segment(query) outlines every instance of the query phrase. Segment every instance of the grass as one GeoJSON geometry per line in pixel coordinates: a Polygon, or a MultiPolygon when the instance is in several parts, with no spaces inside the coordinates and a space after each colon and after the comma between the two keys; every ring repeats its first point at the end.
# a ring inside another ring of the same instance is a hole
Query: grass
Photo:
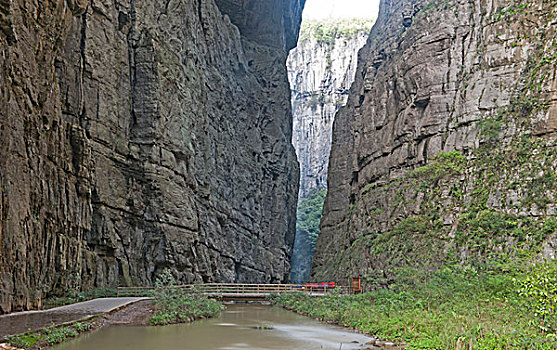
{"type": "Polygon", "coordinates": [[[93,327],[92,322],[77,322],[67,326],[55,327],[46,328],[42,330],[18,335],[8,336],[3,340],[14,347],[25,349],[42,348],[46,346],[51,346],[62,342],[70,338],[76,337],[80,334],[90,331],[93,327]]]}
{"type": "Polygon", "coordinates": [[[223,307],[222,303],[209,299],[204,296],[196,294],[193,292],[187,292],[177,286],[173,277],[169,270],[165,270],[155,283],[154,302],[159,308],[156,314],[149,319],[149,322],[154,325],[164,325],[176,323],[190,322],[194,320],[213,317],[218,315],[222,311],[223,307]]]}
{"type": "Polygon", "coordinates": [[[557,349],[555,305],[557,294],[554,287],[557,270],[555,263],[511,275],[502,270],[498,272],[482,270],[481,268],[453,266],[444,268],[435,272],[429,272],[412,269],[401,269],[394,285],[359,295],[336,295],[317,298],[299,294],[276,296],[273,300],[282,306],[321,320],[335,322],[381,338],[408,345],[408,349],[455,349],[468,350],[539,349],[557,349]]]}

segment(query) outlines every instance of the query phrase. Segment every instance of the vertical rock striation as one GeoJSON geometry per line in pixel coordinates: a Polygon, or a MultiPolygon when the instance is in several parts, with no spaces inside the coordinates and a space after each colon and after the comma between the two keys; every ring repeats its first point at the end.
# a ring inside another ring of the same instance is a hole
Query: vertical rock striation
{"type": "Polygon", "coordinates": [[[373,21],[360,19],[339,20],[308,21],[303,24],[298,45],[290,54],[287,63],[292,96],[293,116],[293,143],[297,154],[301,172],[295,243],[291,263],[291,281],[298,283],[307,282],[310,276],[311,262],[318,233],[326,185],[327,169],[331,144],[331,138],[334,116],[340,107],[346,103],[349,89],[355,77],[358,50],[366,43],[373,21]]]}
{"type": "Polygon", "coordinates": [[[181,282],[279,282],[287,279],[293,242],[298,182],[298,168],[291,140],[291,107],[285,62],[288,50],[295,46],[304,0],[233,1],[219,0],[91,1],[17,0],[0,2],[0,101],[2,117],[0,123],[0,313],[36,307],[45,296],[94,287],[150,284],[162,269],[169,267],[181,282]]]}
{"type": "Polygon", "coordinates": [[[328,177],[329,188],[312,272],[315,279],[334,278],[341,280],[357,275],[385,283],[391,281],[397,268],[408,266],[419,268],[434,268],[446,262],[481,262],[536,259],[556,256],[555,211],[557,199],[555,129],[556,110],[555,93],[556,18],[554,4],[542,0],[525,1],[484,0],[480,1],[382,0],[377,22],[365,47],[361,50],[355,82],[351,89],[347,105],[336,115],[328,177]]]}
{"type": "Polygon", "coordinates": [[[356,72],[357,54],[366,41],[373,21],[354,20],[352,21],[338,21],[310,22],[303,25],[301,39],[297,47],[290,53],[287,64],[292,95],[293,117],[293,142],[300,165],[300,198],[306,198],[312,188],[320,189],[326,188],[327,168],[330,151],[331,138],[334,116],[340,107],[345,104],[356,72]],[[326,41],[317,35],[323,32],[322,28],[335,33],[330,41],[326,41]],[[316,28],[321,28],[318,34],[316,28]]]}

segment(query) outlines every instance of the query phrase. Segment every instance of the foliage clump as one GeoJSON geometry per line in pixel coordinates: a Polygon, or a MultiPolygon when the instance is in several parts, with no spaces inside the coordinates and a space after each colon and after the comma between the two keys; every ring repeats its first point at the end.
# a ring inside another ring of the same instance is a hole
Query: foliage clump
{"type": "Polygon", "coordinates": [[[555,335],[557,331],[557,264],[556,262],[535,265],[530,272],[517,281],[519,288],[519,294],[524,297],[528,298],[530,309],[537,318],[536,320],[538,325],[542,331],[555,335]]]}
{"type": "Polygon", "coordinates": [[[163,325],[175,323],[190,322],[197,319],[208,318],[216,316],[222,311],[223,307],[221,303],[196,293],[195,290],[191,291],[187,291],[178,286],[170,270],[166,269],[159,277],[155,283],[154,302],[160,309],[156,314],[149,319],[149,322],[154,325],[163,325]]]}
{"type": "Polygon", "coordinates": [[[70,338],[76,337],[80,334],[91,330],[93,327],[90,322],[77,322],[67,326],[57,327],[52,327],[37,331],[16,335],[8,336],[3,340],[12,346],[23,349],[40,348],[44,345],[50,346],[61,343],[70,338]]]}
{"type": "Polygon", "coordinates": [[[410,177],[424,179],[431,183],[436,182],[443,177],[456,175],[461,173],[464,171],[467,159],[460,151],[451,151],[449,152],[442,152],[437,155],[432,163],[416,169],[410,174],[410,177]]]}
{"type": "Polygon", "coordinates": [[[374,23],[375,20],[354,18],[352,19],[340,19],[316,20],[304,21],[300,33],[300,42],[304,42],[313,39],[322,44],[334,45],[336,40],[340,38],[348,40],[353,39],[360,35],[369,33],[374,23]]]}
{"type": "Polygon", "coordinates": [[[313,257],[315,245],[319,234],[323,207],[324,201],[327,191],[326,189],[312,189],[306,198],[301,199],[298,206],[296,228],[296,235],[292,260],[291,281],[299,283],[306,282],[309,278],[312,257],[313,257]]]}

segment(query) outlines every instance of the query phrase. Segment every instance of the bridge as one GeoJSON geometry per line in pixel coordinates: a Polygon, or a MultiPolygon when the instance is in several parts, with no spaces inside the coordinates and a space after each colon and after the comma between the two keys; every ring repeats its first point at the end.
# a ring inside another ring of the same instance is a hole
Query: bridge
{"type": "MultiPolygon", "coordinates": [[[[332,287],[325,285],[321,286],[296,284],[236,284],[214,283],[206,284],[182,285],[176,287],[192,293],[201,294],[213,298],[220,299],[226,301],[251,301],[264,300],[270,296],[287,293],[301,293],[313,296],[323,296],[334,292],[343,294],[350,293],[350,288],[340,286],[332,287]]],[[[152,296],[155,289],[154,287],[117,287],[117,293],[118,297],[137,297],[152,296]]]]}

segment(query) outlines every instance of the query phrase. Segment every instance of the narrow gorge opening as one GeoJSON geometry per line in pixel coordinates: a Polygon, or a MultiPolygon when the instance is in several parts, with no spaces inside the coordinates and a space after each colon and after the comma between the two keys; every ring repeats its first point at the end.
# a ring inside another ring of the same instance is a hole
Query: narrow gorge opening
{"type": "Polygon", "coordinates": [[[310,275],[311,263],[318,235],[324,200],[327,192],[327,173],[335,114],[347,101],[350,88],[355,78],[358,56],[358,52],[366,42],[377,15],[379,0],[368,1],[362,0],[339,1],[335,0],[308,0],[305,5],[301,30],[297,47],[291,51],[287,63],[288,73],[292,94],[293,126],[293,143],[300,165],[300,186],[297,215],[296,236],[291,263],[291,281],[297,283],[308,282],[310,275]]]}

